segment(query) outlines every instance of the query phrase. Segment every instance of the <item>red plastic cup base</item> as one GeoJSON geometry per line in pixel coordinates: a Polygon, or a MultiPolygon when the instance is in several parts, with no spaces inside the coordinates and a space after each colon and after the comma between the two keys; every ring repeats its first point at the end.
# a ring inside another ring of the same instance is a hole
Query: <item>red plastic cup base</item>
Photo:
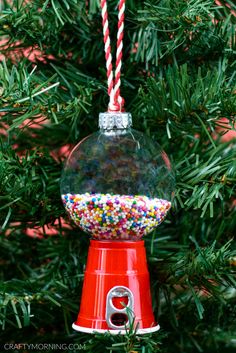
{"type": "Polygon", "coordinates": [[[113,334],[124,334],[129,330],[129,326],[135,329],[137,327],[137,333],[142,334],[154,332],[160,329],[154,318],[152,307],[149,276],[146,258],[146,253],[143,240],[135,241],[107,241],[91,240],[89,250],[83,286],[80,309],[77,320],[72,326],[76,331],[91,333],[98,332],[102,333],[109,332],[113,334]],[[124,288],[127,293],[116,297],[116,288],[124,288]],[[122,318],[127,317],[126,323],[120,323],[119,320],[123,320],[122,318]],[[111,291],[114,296],[110,299],[109,295],[111,291]],[[127,308],[123,307],[128,300],[127,308]],[[126,311],[126,309],[130,310],[131,316],[126,311]]]}

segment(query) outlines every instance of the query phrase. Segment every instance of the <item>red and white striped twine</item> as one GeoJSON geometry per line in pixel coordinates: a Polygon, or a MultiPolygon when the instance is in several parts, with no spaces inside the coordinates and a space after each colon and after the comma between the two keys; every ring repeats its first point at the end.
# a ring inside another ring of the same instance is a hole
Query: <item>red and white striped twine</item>
{"type": "Polygon", "coordinates": [[[105,53],[107,74],[108,88],[108,94],[110,98],[108,107],[108,111],[123,111],[124,107],[124,99],[120,95],[120,89],[121,81],[120,77],[121,75],[122,57],[124,29],[125,0],[119,0],[119,4],[118,9],[119,10],[118,17],[117,47],[116,56],[116,60],[115,79],[114,79],[111,50],[111,43],[110,38],[108,18],[107,1],[105,0],[101,0],[102,19],[104,42],[105,48],[104,46],[105,53]]]}

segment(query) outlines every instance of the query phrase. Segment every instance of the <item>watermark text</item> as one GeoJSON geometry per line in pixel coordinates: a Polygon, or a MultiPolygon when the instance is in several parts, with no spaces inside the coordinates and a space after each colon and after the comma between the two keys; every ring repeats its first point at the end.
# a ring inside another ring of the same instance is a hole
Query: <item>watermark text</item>
{"type": "Polygon", "coordinates": [[[69,344],[65,343],[61,343],[57,344],[58,343],[34,343],[36,344],[30,343],[5,343],[3,346],[4,350],[8,351],[15,350],[27,350],[32,351],[36,350],[41,351],[55,350],[59,351],[62,350],[66,351],[71,350],[73,351],[86,350],[86,345],[84,344],[70,343],[69,344]]]}

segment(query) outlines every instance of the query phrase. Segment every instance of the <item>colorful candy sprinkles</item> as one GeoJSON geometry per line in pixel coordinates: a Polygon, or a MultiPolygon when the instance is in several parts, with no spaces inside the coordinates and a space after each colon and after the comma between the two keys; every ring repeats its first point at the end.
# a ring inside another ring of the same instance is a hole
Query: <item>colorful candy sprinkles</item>
{"type": "Polygon", "coordinates": [[[133,196],[129,195],[118,195],[94,193],[86,193],[84,194],[66,194],[62,195],[62,200],[67,211],[74,222],[84,231],[92,234],[93,238],[106,240],[111,239],[129,239],[136,240],[149,233],[162,222],[171,206],[171,203],[167,200],[137,195],[133,196]]]}

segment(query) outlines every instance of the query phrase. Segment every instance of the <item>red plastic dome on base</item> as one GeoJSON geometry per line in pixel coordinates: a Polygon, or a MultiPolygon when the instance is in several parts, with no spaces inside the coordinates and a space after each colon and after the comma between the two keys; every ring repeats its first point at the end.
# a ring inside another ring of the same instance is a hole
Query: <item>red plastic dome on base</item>
{"type": "Polygon", "coordinates": [[[155,321],[152,308],[150,289],[149,275],[147,267],[146,254],[143,240],[135,241],[103,241],[91,240],[84,280],[80,310],[77,320],[73,325],[74,330],[90,333],[98,332],[103,333],[107,331],[115,334],[120,333],[124,333],[132,327],[139,334],[150,333],[158,330],[159,326],[155,321]]]}

